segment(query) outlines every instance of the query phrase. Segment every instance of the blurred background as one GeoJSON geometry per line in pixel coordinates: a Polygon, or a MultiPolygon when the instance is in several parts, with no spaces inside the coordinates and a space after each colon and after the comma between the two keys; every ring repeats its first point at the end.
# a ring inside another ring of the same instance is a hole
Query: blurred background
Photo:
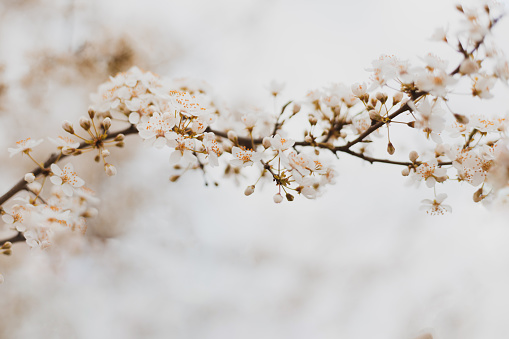
{"type": "MultiPolygon", "coordinates": [[[[217,177],[219,187],[205,187],[201,173],[189,173],[173,184],[167,152],[142,147],[137,137],[130,137],[126,148],[112,152],[111,161],[118,169],[117,176],[110,178],[86,156],[73,160],[78,171],[101,200],[99,217],[91,220],[85,242],[66,242],[44,253],[31,253],[25,244],[16,244],[12,257],[0,257],[0,271],[6,278],[0,289],[0,338],[408,338],[430,335],[443,339],[500,338],[509,336],[506,324],[509,295],[509,228],[506,211],[472,203],[473,189],[468,184],[444,186],[454,213],[434,218],[419,211],[420,200],[434,197],[430,189],[408,187],[397,166],[371,165],[343,155],[336,163],[337,180],[322,197],[311,201],[299,196],[293,203],[273,204],[274,187],[267,183],[248,198],[242,192],[254,180],[217,177]]],[[[331,1],[254,0],[250,1],[18,0],[0,0],[0,129],[1,193],[6,191],[33,166],[26,158],[9,158],[7,150],[19,139],[62,135],[61,120],[77,121],[90,105],[89,95],[111,75],[135,65],[170,78],[188,77],[205,80],[230,109],[242,111],[254,107],[271,111],[274,105],[266,87],[273,79],[287,84],[278,104],[303,98],[307,91],[337,82],[349,84],[368,80],[371,61],[386,53],[417,63],[430,51],[456,64],[459,58],[446,46],[429,40],[436,27],[448,27],[452,34],[458,29],[457,1],[446,0],[331,1]]],[[[506,86],[496,85],[496,100],[467,102],[459,95],[451,103],[458,111],[469,113],[490,111],[502,115],[508,111],[506,86]]],[[[391,134],[399,159],[405,159],[414,142],[423,147],[430,144],[403,132],[391,134]]],[[[509,54],[509,19],[496,26],[494,39],[500,48],[509,54]]],[[[34,152],[42,160],[53,148],[48,141],[34,152]]]]}

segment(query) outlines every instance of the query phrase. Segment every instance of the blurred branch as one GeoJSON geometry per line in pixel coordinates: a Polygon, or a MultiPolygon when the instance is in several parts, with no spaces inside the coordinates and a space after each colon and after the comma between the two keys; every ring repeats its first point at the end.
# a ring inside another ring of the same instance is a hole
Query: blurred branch
{"type": "MultiPolygon", "coordinates": [[[[54,153],[43,163],[44,169],[40,167],[35,168],[32,172],[36,177],[41,174],[47,176],[50,172],[48,168],[53,164],[69,156],[62,154],[58,153],[54,153]]],[[[20,179],[10,190],[0,197],[0,206],[2,205],[20,191],[27,189],[27,183],[24,178],[20,179]]],[[[133,125],[129,125],[131,126],[125,129],[108,135],[106,140],[110,140],[121,134],[127,135],[132,134],[138,133],[138,131],[133,125]]],[[[77,149],[82,149],[90,146],[90,144],[83,141],[77,149]]]]}

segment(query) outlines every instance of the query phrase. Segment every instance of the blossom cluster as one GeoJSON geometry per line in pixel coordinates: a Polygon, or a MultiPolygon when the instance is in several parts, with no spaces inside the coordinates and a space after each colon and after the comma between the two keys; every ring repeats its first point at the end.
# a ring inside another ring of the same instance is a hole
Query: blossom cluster
{"type": "MultiPolygon", "coordinates": [[[[506,115],[458,113],[450,107],[450,98],[466,87],[473,100],[489,100],[493,95],[493,88],[498,83],[509,84],[509,64],[502,52],[486,42],[503,13],[497,5],[487,5],[479,9],[458,8],[463,18],[458,36],[452,37],[444,30],[438,30],[432,37],[451,46],[462,58],[455,66],[432,54],[425,55],[418,66],[393,56],[383,56],[372,62],[370,81],[348,85],[337,83],[310,91],[300,100],[279,104],[284,85],[276,82],[270,84],[268,91],[274,100],[276,111],[262,109],[230,110],[213,97],[209,85],[184,79],[170,81],[150,72],[135,67],[111,77],[92,96],[92,103],[87,116],[80,117],[77,127],[65,120],[61,126],[68,135],[50,139],[58,149],[44,164],[34,158],[33,151],[43,140],[24,139],[8,150],[11,156],[22,155],[31,159],[38,167],[31,173],[26,174],[22,187],[29,195],[15,198],[17,203],[9,208],[1,209],[3,221],[22,235],[32,247],[48,247],[53,235],[64,229],[84,231],[86,218],[95,214],[88,204],[93,201],[70,161],[62,168],[56,163],[67,157],[93,152],[96,162],[102,163],[105,173],[111,176],[117,173],[116,167],[107,161],[112,148],[123,147],[125,135],[136,134],[150,147],[167,151],[169,162],[179,172],[169,179],[173,182],[189,170],[209,171],[221,169],[225,176],[248,177],[250,181],[244,191],[245,195],[252,195],[261,181],[273,182],[273,202],[293,201],[297,194],[312,199],[321,195],[327,185],[334,183],[337,172],[332,165],[332,160],[342,153],[367,161],[403,166],[402,174],[417,185],[422,182],[433,190],[434,198],[422,201],[429,214],[442,214],[452,209],[443,203],[447,196],[439,186],[446,182],[465,182],[474,187],[473,200],[479,202],[507,195],[509,179],[509,153],[506,115]],[[397,124],[421,135],[428,145],[427,149],[412,150],[406,160],[391,159],[403,141],[391,132],[397,124]],[[48,177],[53,185],[47,198],[40,196],[48,177]],[[288,128],[290,121],[302,121],[303,129],[299,131],[288,128]],[[376,144],[384,144],[389,157],[377,155],[376,144]],[[112,125],[119,126],[116,133],[112,125]]],[[[14,195],[9,193],[0,198],[0,206],[14,195]]]]}

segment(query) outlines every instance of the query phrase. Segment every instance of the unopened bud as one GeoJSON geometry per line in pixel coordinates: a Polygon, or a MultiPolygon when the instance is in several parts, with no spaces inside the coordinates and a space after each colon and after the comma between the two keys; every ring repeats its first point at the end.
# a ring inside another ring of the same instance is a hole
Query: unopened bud
{"type": "Polygon", "coordinates": [[[409,154],[409,158],[412,163],[415,163],[417,160],[419,156],[417,152],[415,151],[411,151],[409,154]]]}
{"type": "Polygon", "coordinates": [[[385,103],[387,99],[387,95],[381,92],[377,92],[376,95],[376,99],[382,103],[383,104],[385,103]]]}
{"type": "Polygon", "coordinates": [[[112,164],[107,163],[104,165],[104,169],[107,175],[110,176],[115,176],[117,174],[117,170],[116,169],[112,164]]]}
{"type": "Polygon", "coordinates": [[[169,180],[172,182],[176,182],[180,177],[180,175],[174,175],[172,176],[171,176],[169,180]]]}
{"type": "Polygon", "coordinates": [[[464,125],[467,124],[468,124],[469,120],[466,116],[459,114],[454,114],[454,116],[457,122],[464,125]]]}
{"type": "Polygon", "coordinates": [[[296,103],[293,106],[293,114],[297,114],[301,109],[301,105],[296,103]]]}
{"type": "Polygon", "coordinates": [[[271,146],[270,137],[264,137],[262,141],[262,144],[265,149],[267,149],[271,146]]]}
{"type": "Polygon", "coordinates": [[[12,250],[10,249],[6,249],[8,250],[4,250],[2,254],[6,255],[8,256],[12,254],[12,250]]]}
{"type": "Polygon", "coordinates": [[[111,119],[108,117],[104,119],[101,124],[105,132],[108,131],[111,126],[111,119]]]}
{"type": "Polygon", "coordinates": [[[483,200],[485,196],[482,195],[483,191],[483,188],[479,188],[473,195],[473,201],[477,203],[483,200]]]}
{"type": "Polygon", "coordinates": [[[294,196],[289,193],[286,194],[286,198],[288,201],[292,201],[294,200],[294,196]]]}
{"type": "Polygon", "coordinates": [[[0,248],[1,249],[10,249],[12,245],[12,243],[8,241],[4,243],[0,248]]]}
{"type": "Polygon", "coordinates": [[[407,125],[408,126],[412,128],[415,128],[415,121],[410,121],[412,122],[408,122],[407,125]]]}
{"type": "Polygon", "coordinates": [[[255,187],[254,185],[251,185],[247,187],[246,188],[244,192],[245,195],[248,196],[249,196],[254,193],[255,187]]]}
{"type": "Polygon", "coordinates": [[[96,155],[94,159],[95,162],[100,162],[101,158],[100,155],[96,155]]]}
{"type": "Polygon", "coordinates": [[[305,142],[311,144],[313,142],[313,138],[309,135],[306,135],[304,139],[305,142]]]}
{"type": "Polygon", "coordinates": [[[283,198],[281,194],[279,193],[278,193],[274,195],[273,198],[274,202],[278,204],[282,202],[283,200],[283,198]]]}
{"type": "Polygon", "coordinates": [[[399,103],[403,98],[403,93],[401,92],[397,92],[393,97],[393,105],[395,105],[399,103]]]}
{"type": "Polygon", "coordinates": [[[395,148],[391,142],[389,142],[387,146],[387,152],[391,155],[393,155],[395,152],[395,148]]]}
{"type": "Polygon", "coordinates": [[[381,120],[381,116],[380,115],[377,111],[373,110],[370,110],[368,113],[371,120],[379,121],[381,120]]]}
{"type": "Polygon", "coordinates": [[[435,178],[437,182],[441,183],[446,181],[448,178],[448,176],[440,176],[442,177],[437,177],[435,178]]]}
{"type": "Polygon", "coordinates": [[[116,147],[123,148],[125,145],[125,143],[123,142],[119,142],[115,144],[116,147]]]}
{"type": "Polygon", "coordinates": [[[229,140],[235,143],[236,143],[238,139],[237,135],[234,131],[230,130],[229,132],[228,130],[227,136],[229,140]]]}
{"type": "Polygon", "coordinates": [[[62,154],[66,155],[70,155],[74,153],[76,150],[76,149],[71,147],[65,146],[63,147],[62,148],[62,154]]]}
{"type": "Polygon", "coordinates": [[[123,141],[125,137],[125,135],[123,134],[118,134],[114,139],[114,141],[123,141]]]}
{"type": "Polygon", "coordinates": [[[401,171],[403,172],[401,172],[403,176],[408,176],[410,173],[410,169],[407,167],[406,167],[401,171]]]}
{"type": "Polygon", "coordinates": [[[79,121],[80,126],[86,131],[88,131],[91,127],[91,120],[85,117],[81,117],[79,121]]]}
{"type": "Polygon", "coordinates": [[[310,114],[308,119],[310,124],[312,125],[316,125],[318,121],[317,118],[310,114]]]}
{"type": "Polygon", "coordinates": [[[456,9],[462,13],[464,13],[462,5],[458,4],[457,6],[456,4],[456,9]]]}
{"type": "Polygon", "coordinates": [[[62,123],[62,128],[67,132],[71,134],[74,134],[74,130],[72,125],[70,121],[64,120],[62,123]]]}
{"type": "Polygon", "coordinates": [[[468,75],[469,74],[475,73],[479,71],[479,67],[480,68],[478,63],[470,59],[465,59],[461,64],[459,69],[460,73],[468,75]]]}
{"type": "Polygon", "coordinates": [[[88,113],[88,114],[91,120],[92,119],[95,117],[95,111],[91,108],[89,108],[88,113]]]}
{"type": "Polygon", "coordinates": [[[101,155],[103,158],[108,156],[110,155],[110,151],[106,149],[104,149],[101,151],[101,155]]]}
{"type": "Polygon", "coordinates": [[[31,183],[34,182],[35,178],[34,174],[32,173],[28,173],[26,174],[25,174],[24,178],[27,183],[31,183]]]}

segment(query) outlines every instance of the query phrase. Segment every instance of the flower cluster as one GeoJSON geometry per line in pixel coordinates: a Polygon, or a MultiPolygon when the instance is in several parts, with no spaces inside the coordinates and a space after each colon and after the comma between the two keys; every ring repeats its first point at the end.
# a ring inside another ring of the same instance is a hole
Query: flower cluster
{"type": "Polygon", "coordinates": [[[253,108],[237,111],[227,109],[211,96],[209,86],[204,83],[183,79],[171,81],[135,67],[109,78],[92,97],[93,103],[86,116],[80,118],[78,132],[70,121],[64,121],[62,127],[71,137],[50,138],[58,151],[43,163],[34,158],[32,150],[44,140],[24,139],[8,150],[11,156],[22,154],[31,159],[38,167],[32,173],[28,173],[20,184],[0,198],[0,207],[22,189],[30,192],[28,196],[16,197],[16,203],[7,210],[1,209],[3,221],[19,232],[32,247],[48,247],[54,234],[64,229],[85,231],[85,218],[95,214],[87,205],[92,200],[70,162],[61,168],[57,163],[66,157],[96,151],[95,161],[101,162],[107,175],[116,175],[117,169],[106,161],[113,147],[123,147],[125,135],[136,134],[150,147],[168,151],[168,160],[179,173],[170,177],[173,182],[188,170],[208,171],[212,167],[222,169],[225,176],[248,177],[250,181],[244,192],[247,196],[253,194],[259,182],[267,179],[275,185],[274,202],[293,201],[296,194],[311,199],[318,197],[326,186],[333,183],[337,173],[330,163],[342,153],[367,161],[403,166],[402,173],[417,184],[423,182],[433,190],[434,198],[423,200],[424,207],[432,216],[452,210],[444,202],[446,194],[437,192],[443,182],[465,182],[474,187],[473,201],[478,202],[490,197],[507,195],[509,184],[509,143],[507,137],[507,116],[459,113],[452,108],[450,98],[466,86],[473,100],[485,100],[493,97],[493,89],[498,83],[509,84],[509,64],[501,51],[485,43],[502,14],[500,8],[490,4],[478,9],[458,8],[463,18],[458,36],[453,37],[441,28],[432,37],[447,44],[457,52],[462,61],[453,65],[432,54],[424,55],[418,66],[394,56],[382,56],[371,63],[371,83],[360,82],[349,86],[338,83],[310,91],[303,99],[279,105],[285,84],[272,82],[267,90],[274,101],[275,111],[253,108]],[[389,156],[395,155],[401,144],[407,141],[394,136],[395,125],[409,129],[422,136],[429,148],[410,152],[408,159],[400,160],[379,156],[377,148],[371,145],[383,144],[389,156]],[[43,198],[40,194],[48,178],[53,185],[50,196],[43,198]],[[288,127],[291,121],[305,122],[301,131],[295,131],[288,127]],[[112,133],[112,124],[128,127],[112,133]]]}

